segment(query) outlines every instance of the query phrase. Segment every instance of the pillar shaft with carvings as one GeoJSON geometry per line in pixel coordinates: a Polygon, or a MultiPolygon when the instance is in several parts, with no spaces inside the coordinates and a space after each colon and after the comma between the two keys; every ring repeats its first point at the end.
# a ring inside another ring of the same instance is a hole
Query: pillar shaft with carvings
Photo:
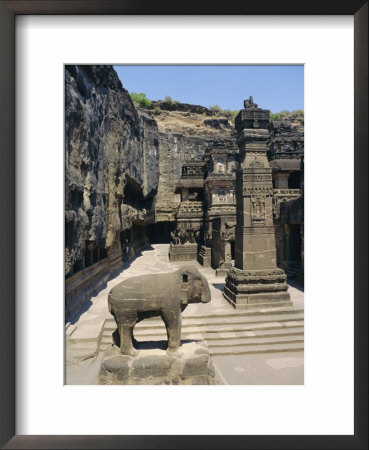
{"type": "Polygon", "coordinates": [[[273,195],[272,172],[267,157],[269,135],[268,128],[270,111],[259,108],[251,98],[244,102],[245,108],[241,110],[236,119],[236,127],[238,134],[237,142],[240,150],[236,179],[236,194],[237,216],[235,244],[235,267],[228,271],[223,295],[236,309],[261,309],[267,307],[292,306],[289,294],[284,271],[276,266],[276,252],[275,235],[273,223],[273,195]]]}

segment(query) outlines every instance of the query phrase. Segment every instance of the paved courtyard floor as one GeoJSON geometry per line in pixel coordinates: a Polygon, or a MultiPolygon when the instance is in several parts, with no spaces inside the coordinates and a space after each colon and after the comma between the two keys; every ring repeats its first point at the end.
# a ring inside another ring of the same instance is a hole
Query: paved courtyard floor
{"type": "MultiPolygon", "coordinates": [[[[221,314],[236,310],[223,298],[222,294],[225,278],[216,276],[213,268],[205,268],[195,261],[170,263],[168,259],[168,244],[154,244],[131,262],[125,264],[121,273],[113,279],[108,282],[106,288],[100,291],[98,295],[92,298],[88,309],[80,315],[73,318],[67,328],[66,333],[73,333],[73,337],[77,338],[79,333],[83,339],[90,333],[92,337],[100,330],[105,319],[111,318],[107,306],[107,297],[110,290],[123,280],[131,277],[148,273],[161,273],[174,271],[180,266],[187,264],[195,265],[207,279],[210,287],[212,298],[211,302],[207,304],[190,304],[182,315],[193,316],[197,314],[221,314]]],[[[219,384],[266,385],[295,385],[304,383],[304,355],[302,351],[295,352],[291,351],[259,354],[215,356],[213,360],[219,384]]],[[[68,347],[67,350],[66,384],[94,384],[99,364],[99,357],[74,364],[68,357],[68,347]]],[[[304,296],[303,291],[299,286],[295,285],[289,288],[294,309],[304,309],[304,296]]]]}

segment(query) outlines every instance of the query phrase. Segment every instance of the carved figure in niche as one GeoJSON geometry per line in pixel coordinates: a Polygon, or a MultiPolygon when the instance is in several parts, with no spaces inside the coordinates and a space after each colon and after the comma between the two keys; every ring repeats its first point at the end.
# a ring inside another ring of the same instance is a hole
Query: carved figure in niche
{"type": "Polygon", "coordinates": [[[183,229],[179,231],[178,235],[180,240],[180,244],[185,244],[187,238],[187,234],[186,230],[183,229]]]}
{"type": "Polygon", "coordinates": [[[207,280],[203,277],[197,269],[191,266],[183,266],[175,272],[160,274],[153,274],[138,276],[123,281],[109,291],[108,300],[109,311],[113,316],[117,325],[117,331],[113,334],[115,344],[119,347],[122,354],[134,355],[135,351],[133,345],[133,329],[136,324],[146,318],[161,317],[165,324],[168,338],[168,353],[176,353],[180,347],[181,329],[181,314],[189,303],[208,303],[212,298],[207,280]]]}
{"type": "Polygon", "coordinates": [[[187,242],[190,243],[197,243],[200,235],[200,231],[199,230],[193,231],[195,230],[187,230],[187,242]]]}
{"type": "Polygon", "coordinates": [[[172,239],[172,243],[176,245],[179,245],[180,243],[180,238],[178,234],[178,230],[173,231],[175,232],[172,231],[170,234],[170,235],[172,239]]]}
{"type": "Polygon", "coordinates": [[[233,174],[236,172],[236,163],[235,161],[231,161],[228,165],[228,171],[233,174]]]}
{"type": "Polygon", "coordinates": [[[252,219],[254,222],[263,223],[265,222],[265,198],[262,196],[254,196],[251,198],[252,208],[252,219]]]}
{"type": "Polygon", "coordinates": [[[217,163],[217,168],[216,173],[223,174],[225,173],[225,168],[224,163],[220,162],[217,163]]]}

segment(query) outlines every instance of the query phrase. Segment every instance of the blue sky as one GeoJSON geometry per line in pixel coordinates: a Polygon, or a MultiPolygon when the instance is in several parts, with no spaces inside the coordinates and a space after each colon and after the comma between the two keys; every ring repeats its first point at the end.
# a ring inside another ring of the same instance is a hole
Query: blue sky
{"type": "Polygon", "coordinates": [[[167,96],[184,103],[196,104],[208,107],[216,104],[225,109],[237,110],[243,108],[243,100],[251,95],[260,107],[276,112],[287,110],[304,109],[304,68],[300,65],[257,65],[253,66],[221,65],[204,66],[198,65],[130,65],[114,66],[123,85],[130,92],[144,92],[150,100],[156,100],[163,99],[167,96]]]}

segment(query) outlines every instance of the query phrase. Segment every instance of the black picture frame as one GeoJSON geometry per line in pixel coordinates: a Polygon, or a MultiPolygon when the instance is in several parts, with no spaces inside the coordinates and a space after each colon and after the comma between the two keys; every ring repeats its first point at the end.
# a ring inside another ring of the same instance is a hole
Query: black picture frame
{"type": "Polygon", "coordinates": [[[0,203],[3,207],[0,222],[0,246],[2,254],[0,261],[0,346],[1,352],[0,367],[1,371],[0,396],[0,445],[7,449],[73,449],[119,448],[124,449],[196,449],[239,449],[243,448],[266,449],[368,449],[368,127],[368,0],[230,0],[226,2],[217,0],[175,2],[170,0],[58,0],[26,1],[18,0],[0,1],[0,203]],[[16,286],[15,271],[15,113],[15,16],[21,14],[148,14],[263,15],[354,15],[354,75],[355,87],[354,92],[355,138],[354,151],[355,179],[354,248],[355,343],[354,436],[207,436],[94,436],[55,436],[15,435],[15,298],[16,286]]]}

